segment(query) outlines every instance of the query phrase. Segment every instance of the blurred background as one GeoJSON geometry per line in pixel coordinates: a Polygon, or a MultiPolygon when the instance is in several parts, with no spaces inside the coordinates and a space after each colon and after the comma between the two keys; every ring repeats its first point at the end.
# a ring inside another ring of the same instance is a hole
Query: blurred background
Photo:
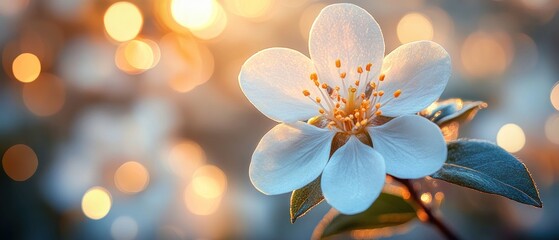
{"type": "MultiPolygon", "coordinates": [[[[289,195],[267,196],[260,193],[250,183],[248,172],[251,154],[261,137],[276,124],[259,113],[246,99],[238,86],[237,75],[243,62],[258,50],[277,46],[293,48],[308,55],[307,42],[310,26],[322,7],[337,1],[285,0],[0,0],[0,154],[3,160],[0,175],[0,238],[5,239],[290,239],[308,239],[329,207],[325,202],[292,225],[289,220],[289,195]]],[[[422,201],[438,209],[450,226],[466,239],[523,238],[550,238],[559,234],[556,224],[559,218],[559,167],[559,21],[557,0],[457,1],[427,0],[394,0],[390,1],[351,1],[369,11],[379,23],[384,33],[387,53],[403,43],[423,39],[436,41],[447,49],[453,61],[453,75],[443,97],[485,101],[490,105],[469,124],[461,128],[460,136],[493,141],[520,158],[529,168],[539,188],[545,208],[539,209],[516,203],[507,199],[432,180],[421,181],[422,201]]],[[[435,229],[417,221],[396,232],[386,231],[373,236],[390,236],[398,239],[439,238],[435,229]]],[[[355,233],[340,238],[364,237],[355,233]]]]}

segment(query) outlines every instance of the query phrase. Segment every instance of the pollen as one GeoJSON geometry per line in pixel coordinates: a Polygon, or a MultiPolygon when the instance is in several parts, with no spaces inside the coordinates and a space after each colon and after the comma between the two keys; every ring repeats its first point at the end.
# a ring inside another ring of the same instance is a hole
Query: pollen
{"type": "Polygon", "coordinates": [[[320,97],[316,97],[316,99],[315,99],[317,103],[320,103],[321,102],[321,98],[320,97]]]}
{"type": "Polygon", "coordinates": [[[399,89],[394,92],[394,97],[397,98],[400,96],[402,91],[399,89]]]}
{"type": "Polygon", "coordinates": [[[319,109],[319,113],[322,114],[326,113],[325,112],[325,110],[323,109],[319,109]]]}
{"type": "Polygon", "coordinates": [[[303,91],[303,95],[308,97],[309,95],[310,97],[310,92],[307,90],[303,90],[302,93],[303,91]]]}
{"type": "Polygon", "coordinates": [[[318,77],[317,73],[311,73],[310,75],[310,79],[313,81],[318,81],[318,77]]]}
{"type": "Polygon", "coordinates": [[[363,73],[363,69],[360,65],[357,69],[357,71],[359,74],[363,73]]]}
{"type": "Polygon", "coordinates": [[[372,63],[368,63],[366,66],[366,71],[369,72],[370,72],[372,65],[372,63]]]}
{"type": "Polygon", "coordinates": [[[370,84],[369,84],[373,90],[374,89],[376,88],[376,83],[374,82],[370,82],[370,84]]]}
{"type": "Polygon", "coordinates": [[[381,74],[379,77],[380,82],[381,81],[384,81],[385,77],[385,74],[381,74]]]}
{"type": "Polygon", "coordinates": [[[337,68],[341,68],[341,63],[340,59],[337,59],[335,62],[336,69],[337,68]]]}
{"type": "Polygon", "coordinates": [[[358,86],[359,86],[360,82],[358,79],[356,82],[355,80],[355,85],[358,86]]]}
{"type": "Polygon", "coordinates": [[[377,103],[376,105],[375,103],[375,108],[378,109],[381,107],[381,103],[377,103]]]}
{"type": "Polygon", "coordinates": [[[328,84],[324,83],[320,86],[324,89],[328,89],[328,84]]]}
{"type": "Polygon", "coordinates": [[[379,116],[382,115],[382,111],[381,110],[377,110],[375,113],[375,115],[379,116]]]}
{"type": "Polygon", "coordinates": [[[341,74],[340,72],[340,78],[345,79],[346,75],[346,72],[342,72],[341,74]]]}
{"type": "Polygon", "coordinates": [[[378,94],[378,96],[382,97],[384,95],[384,91],[379,91],[378,94]]]}

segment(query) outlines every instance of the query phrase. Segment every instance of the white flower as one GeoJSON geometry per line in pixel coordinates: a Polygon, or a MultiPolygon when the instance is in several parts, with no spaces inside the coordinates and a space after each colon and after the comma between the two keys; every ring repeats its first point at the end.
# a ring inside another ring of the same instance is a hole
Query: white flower
{"type": "Polygon", "coordinates": [[[343,214],[354,214],[366,210],[379,195],[383,187],[386,174],[408,179],[420,178],[436,172],[446,160],[447,148],[442,135],[437,125],[415,114],[439,98],[445,87],[451,72],[451,65],[448,53],[439,45],[430,41],[419,41],[402,45],[384,58],[384,39],[378,24],[371,15],[361,8],[351,4],[335,4],[324,8],[313,24],[310,34],[309,45],[310,59],[297,51],[285,48],[270,48],[257,53],[245,62],[239,76],[240,86],[247,97],[255,107],[268,117],[281,123],[266,134],[259,143],[252,157],[249,173],[252,182],[257,189],[266,194],[282,194],[301,188],[321,176],[321,187],[326,201],[343,214]],[[341,140],[342,144],[331,142],[341,140]],[[336,151],[331,155],[331,149],[336,151]]]}

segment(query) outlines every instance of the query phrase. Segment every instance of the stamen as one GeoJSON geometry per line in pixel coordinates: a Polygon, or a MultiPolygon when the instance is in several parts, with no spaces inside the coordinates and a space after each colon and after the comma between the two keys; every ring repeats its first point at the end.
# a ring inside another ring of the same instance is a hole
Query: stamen
{"type": "Polygon", "coordinates": [[[370,85],[373,90],[376,88],[376,83],[374,82],[370,82],[370,85]]]}
{"type": "Polygon", "coordinates": [[[399,89],[395,91],[394,94],[394,98],[398,98],[401,94],[402,91],[399,89]]]}
{"type": "Polygon", "coordinates": [[[379,78],[380,81],[384,81],[385,77],[385,74],[384,73],[380,75],[379,78]]]}
{"type": "Polygon", "coordinates": [[[379,109],[381,107],[381,103],[377,103],[375,106],[376,109],[379,109]]]}
{"type": "Polygon", "coordinates": [[[377,110],[375,113],[375,115],[379,116],[382,115],[382,111],[381,110],[377,110]]]}
{"type": "Polygon", "coordinates": [[[322,114],[326,113],[325,112],[325,110],[321,108],[320,110],[319,108],[319,113],[322,114]]]}
{"type": "Polygon", "coordinates": [[[316,98],[316,102],[319,103],[321,102],[321,98],[317,97],[316,98]]]}
{"type": "Polygon", "coordinates": [[[370,72],[372,65],[372,63],[368,63],[366,66],[366,71],[369,72],[370,72]]]}
{"type": "Polygon", "coordinates": [[[361,66],[360,65],[357,69],[357,71],[359,74],[363,73],[363,70],[361,66]]]}
{"type": "Polygon", "coordinates": [[[324,89],[328,89],[328,84],[324,83],[320,86],[324,89]]]}
{"type": "Polygon", "coordinates": [[[311,73],[310,75],[310,79],[313,81],[318,81],[318,77],[317,73],[311,73]]]}
{"type": "Polygon", "coordinates": [[[340,78],[345,79],[346,75],[346,72],[342,72],[341,74],[340,72],[340,78]]]}
{"type": "Polygon", "coordinates": [[[336,68],[340,68],[341,67],[341,63],[340,59],[337,59],[335,63],[336,67],[336,68]]]}
{"type": "Polygon", "coordinates": [[[308,97],[309,95],[310,97],[310,92],[307,90],[303,90],[302,93],[303,91],[303,95],[308,97]]]}
{"type": "Polygon", "coordinates": [[[355,80],[355,85],[358,87],[360,83],[360,81],[358,79],[356,82],[355,80]]]}
{"type": "Polygon", "coordinates": [[[382,90],[378,92],[378,94],[381,98],[384,94],[384,90],[383,92],[382,90]]]}

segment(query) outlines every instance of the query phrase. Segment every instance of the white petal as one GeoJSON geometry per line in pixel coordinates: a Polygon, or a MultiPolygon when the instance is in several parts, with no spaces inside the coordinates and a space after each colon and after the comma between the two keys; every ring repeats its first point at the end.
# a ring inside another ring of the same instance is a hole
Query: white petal
{"type": "Polygon", "coordinates": [[[272,195],[289,192],[303,187],[318,177],[324,168],[329,158],[331,143],[335,133],[326,129],[321,129],[309,124],[301,122],[297,122],[293,124],[279,124],[267,133],[262,139],[258,145],[253,155],[249,170],[250,179],[255,187],[263,193],[272,195]]]}
{"type": "Polygon", "coordinates": [[[239,82],[242,90],[252,104],[265,115],[271,119],[280,122],[294,122],[298,120],[306,120],[313,116],[318,115],[318,107],[309,99],[302,94],[303,90],[307,89],[316,97],[316,89],[309,77],[311,73],[315,72],[313,65],[309,58],[294,50],[285,48],[270,48],[257,53],[247,60],[242,67],[239,76],[239,82]]]}
{"type": "Polygon", "coordinates": [[[386,172],[396,177],[409,179],[420,178],[432,174],[441,168],[447,157],[447,150],[445,141],[439,128],[433,123],[422,117],[415,115],[409,115],[396,118],[381,126],[373,127],[367,129],[372,139],[374,149],[376,150],[384,157],[386,165],[386,172]]]}
{"type": "Polygon", "coordinates": [[[315,21],[310,31],[309,44],[309,49],[311,58],[314,63],[319,75],[320,80],[335,86],[341,86],[338,69],[334,66],[337,59],[341,59],[341,72],[347,72],[346,81],[352,83],[359,78],[356,70],[360,65],[363,69],[369,63],[373,64],[369,78],[376,78],[381,68],[385,48],[383,36],[380,28],[377,22],[367,11],[353,4],[342,3],[329,5],[323,9],[315,21]]]}
{"type": "Polygon", "coordinates": [[[367,209],[374,202],[381,192],[385,181],[385,164],[382,156],[372,148],[360,142],[355,136],[351,136],[347,143],[336,151],[332,156],[330,161],[326,166],[323,172],[321,180],[321,187],[326,200],[330,205],[339,211],[344,214],[354,214],[359,213],[367,209]]]}
{"type": "Polygon", "coordinates": [[[451,73],[451,61],[448,53],[439,45],[430,41],[418,41],[405,44],[392,51],[384,60],[382,71],[385,75],[385,79],[381,84],[380,89],[386,93],[381,102],[384,103],[393,98],[393,93],[400,88],[402,92],[399,98],[394,99],[381,109],[384,115],[394,117],[403,115],[416,113],[427,107],[433,102],[439,98],[446,86],[451,73]]]}

